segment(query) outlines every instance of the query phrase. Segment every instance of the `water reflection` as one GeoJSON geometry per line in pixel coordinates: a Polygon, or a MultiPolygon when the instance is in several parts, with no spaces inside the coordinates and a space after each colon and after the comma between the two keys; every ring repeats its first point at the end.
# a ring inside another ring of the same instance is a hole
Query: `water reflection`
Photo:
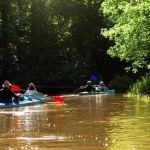
{"type": "Polygon", "coordinates": [[[113,94],[109,95],[81,96],[71,97],[67,97],[64,104],[60,104],[48,101],[44,104],[37,105],[33,106],[25,106],[27,107],[1,109],[0,112],[0,133],[0,149],[18,150],[23,149],[27,149],[50,150],[48,149],[56,150],[61,149],[70,150],[74,150],[78,149],[83,150],[143,150],[150,149],[149,143],[150,119],[150,104],[143,102],[139,100],[135,100],[131,98],[125,98],[118,94],[113,94]]]}
{"type": "Polygon", "coordinates": [[[150,134],[149,136],[150,126],[150,119],[149,115],[150,111],[150,107],[149,103],[146,103],[142,101],[138,100],[134,100],[132,101],[128,101],[128,102],[124,104],[125,109],[117,115],[110,118],[110,125],[114,123],[114,127],[111,131],[111,135],[109,132],[111,138],[114,139],[114,143],[111,145],[110,149],[122,149],[122,147],[124,147],[128,150],[134,149],[133,150],[139,149],[142,150],[146,150],[150,149],[149,143],[148,145],[150,134]]]}

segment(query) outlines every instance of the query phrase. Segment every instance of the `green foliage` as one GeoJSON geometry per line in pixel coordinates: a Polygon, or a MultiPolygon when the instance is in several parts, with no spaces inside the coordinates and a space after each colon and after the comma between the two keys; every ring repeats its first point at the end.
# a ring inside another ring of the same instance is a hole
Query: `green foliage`
{"type": "MultiPolygon", "coordinates": [[[[19,1],[11,0],[0,0],[0,40],[1,38],[0,47],[0,75],[1,79],[12,79],[24,84],[27,82],[33,82],[46,85],[75,84],[81,84],[85,82],[94,74],[97,76],[101,76],[105,81],[109,82],[114,77],[114,73],[121,73],[124,67],[120,68],[120,63],[118,59],[113,59],[106,53],[108,49],[113,43],[100,34],[101,29],[110,26],[110,22],[103,15],[101,8],[101,3],[105,0],[53,0],[49,1],[45,0],[17,0],[19,1]]],[[[122,62],[121,66],[125,66],[126,62],[122,62]]]]}
{"type": "Polygon", "coordinates": [[[150,74],[147,74],[140,79],[142,80],[136,80],[138,81],[131,86],[130,87],[129,92],[128,90],[128,94],[134,95],[138,95],[141,94],[139,95],[145,94],[143,95],[150,94],[150,74]]]}
{"type": "Polygon", "coordinates": [[[126,68],[128,70],[132,69],[132,71],[136,73],[138,70],[138,68],[150,68],[149,56],[150,54],[150,16],[150,1],[148,0],[135,1],[135,0],[128,1],[128,0],[121,1],[117,0],[108,0],[104,2],[103,2],[102,6],[103,8],[103,12],[110,20],[114,25],[111,28],[102,30],[102,34],[115,42],[115,45],[109,48],[108,53],[109,54],[113,57],[118,57],[122,60],[124,60],[128,62],[131,62],[131,66],[126,68]]]}

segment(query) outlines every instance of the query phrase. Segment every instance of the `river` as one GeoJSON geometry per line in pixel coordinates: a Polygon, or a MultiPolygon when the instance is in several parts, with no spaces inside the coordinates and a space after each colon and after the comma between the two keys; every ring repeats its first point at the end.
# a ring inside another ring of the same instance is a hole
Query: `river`
{"type": "Polygon", "coordinates": [[[137,99],[124,97],[122,94],[107,94],[105,95],[83,96],[71,96],[65,97],[65,102],[61,104],[56,103],[50,99],[47,99],[46,103],[38,105],[15,108],[0,109],[0,150],[69,150],[150,150],[150,103],[147,101],[142,101],[137,99]]]}

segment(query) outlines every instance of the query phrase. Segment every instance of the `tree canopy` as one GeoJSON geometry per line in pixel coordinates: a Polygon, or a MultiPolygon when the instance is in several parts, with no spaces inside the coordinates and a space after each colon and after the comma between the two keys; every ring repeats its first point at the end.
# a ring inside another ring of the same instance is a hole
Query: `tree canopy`
{"type": "Polygon", "coordinates": [[[109,39],[115,42],[115,44],[109,48],[108,53],[109,54],[113,57],[117,57],[121,59],[131,63],[131,66],[125,68],[128,70],[132,69],[133,72],[137,72],[140,68],[145,68],[150,69],[150,16],[150,1],[148,0],[122,0],[124,1],[116,0],[107,0],[103,2],[102,7],[104,15],[108,17],[112,24],[111,28],[106,28],[102,29],[102,33],[105,37],[109,37],[109,39]]]}
{"type": "MultiPolygon", "coordinates": [[[[32,82],[45,85],[48,84],[58,85],[82,83],[90,79],[91,75],[93,74],[97,76],[99,80],[102,79],[108,82],[114,78],[116,74],[125,74],[124,67],[127,65],[125,61],[120,62],[118,58],[112,58],[107,54],[107,50],[114,45],[114,39],[117,39],[118,46],[123,46],[124,47],[121,51],[129,50],[131,51],[134,49],[128,49],[131,43],[127,45],[120,45],[125,39],[122,33],[125,32],[122,28],[123,19],[119,19],[119,17],[124,12],[123,8],[117,11],[118,3],[122,4],[121,6],[125,6],[121,3],[116,1],[109,9],[109,1],[99,0],[39,0],[1,0],[0,5],[0,79],[12,79],[18,82],[27,83],[32,82]],[[115,29],[114,27],[110,30],[104,30],[104,35],[109,35],[110,32],[115,32],[110,36],[112,40],[106,39],[101,33],[101,29],[110,28],[115,23],[115,29]],[[101,7],[103,2],[104,13],[109,15],[110,22],[106,16],[104,16],[101,7]],[[110,14],[112,8],[115,15],[110,14]],[[122,67],[120,70],[120,64],[122,67]],[[121,24],[119,25],[119,20],[121,24]]],[[[134,48],[136,51],[132,54],[134,57],[127,51],[127,53],[120,53],[115,49],[116,53],[110,49],[109,54],[116,56],[117,53],[122,56],[122,61],[124,59],[123,55],[128,55],[128,59],[135,60],[135,56],[143,60],[142,64],[143,66],[144,60],[142,56],[148,54],[148,47],[146,35],[148,36],[149,32],[145,22],[144,26],[140,25],[138,29],[142,28],[146,32],[141,32],[144,34],[145,38],[141,35],[137,36],[138,31],[136,27],[135,30],[132,34],[138,38],[142,37],[146,42],[143,44],[137,40],[138,46],[135,41],[127,39],[127,35],[133,37],[129,34],[126,35],[127,41],[125,43],[133,42],[134,48]],[[134,55],[134,53],[139,51],[135,48],[137,47],[141,49],[145,52],[138,53],[138,55],[134,55]],[[145,49],[141,48],[145,46],[145,49]],[[147,54],[145,50],[147,48],[147,54]]],[[[135,65],[140,63],[138,58],[135,65]]],[[[129,29],[125,31],[130,34],[129,29]]],[[[132,22],[133,26],[136,23],[132,22]]]]}

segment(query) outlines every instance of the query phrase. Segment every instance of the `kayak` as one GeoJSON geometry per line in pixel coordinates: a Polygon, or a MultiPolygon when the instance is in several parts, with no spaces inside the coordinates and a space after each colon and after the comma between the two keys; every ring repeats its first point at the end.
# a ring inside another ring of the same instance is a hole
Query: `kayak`
{"type": "Polygon", "coordinates": [[[40,93],[36,94],[31,95],[31,98],[30,99],[26,97],[24,97],[24,99],[20,101],[14,102],[0,102],[0,108],[5,108],[18,107],[27,106],[31,105],[40,104],[45,102],[45,98],[44,95],[43,95],[40,93]]]}
{"type": "Polygon", "coordinates": [[[104,94],[108,94],[115,93],[115,90],[113,89],[109,90],[102,91],[92,92],[80,92],[79,95],[91,95],[104,94]]]}
{"type": "Polygon", "coordinates": [[[44,103],[45,100],[31,99],[33,100],[26,100],[15,102],[10,102],[0,103],[0,108],[4,108],[13,107],[19,107],[33,105],[37,104],[44,103]]]}

